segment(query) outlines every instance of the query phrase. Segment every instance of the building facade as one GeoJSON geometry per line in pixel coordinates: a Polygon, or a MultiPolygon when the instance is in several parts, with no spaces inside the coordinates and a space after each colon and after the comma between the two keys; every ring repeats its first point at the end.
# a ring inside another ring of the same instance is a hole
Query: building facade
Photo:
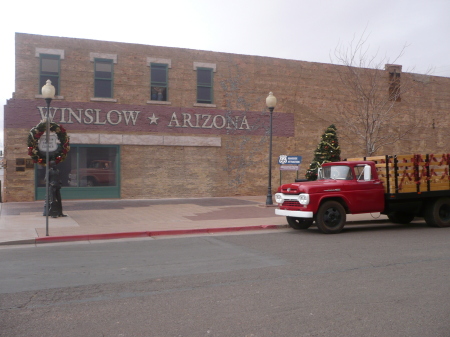
{"type": "MultiPolygon", "coordinates": [[[[57,91],[49,109],[51,120],[64,127],[69,134],[71,148],[65,161],[58,165],[63,185],[62,193],[64,199],[99,198],[166,198],[265,195],[267,190],[270,115],[264,101],[271,90],[279,101],[273,113],[273,137],[272,178],[273,190],[281,183],[304,176],[323,131],[331,124],[335,124],[339,132],[345,125],[336,112],[338,102],[350,101],[339,75],[342,66],[263,57],[164,47],[16,33],[16,71],[15,92],[5,107],[5,157],[6,167],[3,190],[3,201],[32,201],[44,198],[45,167],[31,162],[26,142],[29,131],[47,115],[46,103],[39,90],[49,78],[57,91]],[[299,171],[279,171],[278,155],[303,156],[299,171]]],[[[449,140],[450,78],[403,73],[419,86],[404,95],[394,108],[398,125],[419,118],[422,124],[412,137],[384,147],[379,151],[408,153],[412,152],[447,153],[449,140]]],[[[342,158],[364,155],[364,149],[349,136],[340,140],[342,158]]],[[[386,94],[392,89],[392,73],[388,69],[381,75],[386,77],[386,94]]]]}

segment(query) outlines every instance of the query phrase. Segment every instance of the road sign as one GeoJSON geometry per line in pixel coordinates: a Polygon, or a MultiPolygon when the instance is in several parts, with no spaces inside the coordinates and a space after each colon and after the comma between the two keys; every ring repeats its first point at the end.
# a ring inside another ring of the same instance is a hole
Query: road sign
{"type": "Polygon", "coordinates": [[[296,156],[280,155],[279,158],[278,163],[281,165],[300,165],[302,161],[302,156],[296,156]]]}
{"type": "MultiPolygon", "coordinates": [[[[50,134],[49,137],[49,142],[48,151],[51,152],[58,150],[57,137],[55,134],[50,134]]],[[[47,150],[46,136],[44,135],[39,139],[38,146],[38,147],[41,152],[46,152],[47,150]]]]}
{"type": "Polygon", "coordinates": [[[294,171],[298,171],[299,170],[299,166],[295,165],[280,165],[280,170],[294,171]]]}

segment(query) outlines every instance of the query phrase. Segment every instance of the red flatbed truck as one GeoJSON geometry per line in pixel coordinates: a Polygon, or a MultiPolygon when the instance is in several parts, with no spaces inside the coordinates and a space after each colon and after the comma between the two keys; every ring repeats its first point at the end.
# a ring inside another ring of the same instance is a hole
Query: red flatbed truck
{"type": "Polygon", "coordinates": [[[296,182],[280,185],[274,198],[279,207],[275,210],[276,215],[286,216],[288,224],[295,229],[307,229],[315,222],[320,231],[327,234],[335,234],[341,232],[346,222],[346,214],[379,213],[387,215],[393,223],[408,224],[416,217],[423,217],[428,225],[434,227],[450,227],[450,183],[449,176],[450,154],[445,154],[437,156],[430,154],[425,155],[414,154],[409,155],[381,156],[349,159],[345,161],[324,163],[319,170],[318,180],[314,181],[301,180],[296,182]]]}

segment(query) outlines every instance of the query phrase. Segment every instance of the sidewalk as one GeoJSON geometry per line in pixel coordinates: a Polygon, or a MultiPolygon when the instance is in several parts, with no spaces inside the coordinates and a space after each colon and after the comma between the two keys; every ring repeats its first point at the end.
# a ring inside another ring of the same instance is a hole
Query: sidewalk
{"type": "MultiPolygon", "coordinates": [[[[13,244],[30,244],[50,242],[79,241],[172,235],[225,232],[249,230],[287,228],[286,218],[274,215],[275,207],[265,207],[265,196],[251,196],[244,197],[173,199],[119,200],[63,200],[64,213],[69,216],[62,218],[48,218],[49,236],[46,236],[46,218],[43,214],[44,206],[44,201],[29,202],[1,203],[0,220],[0,245],[13,244]]],[[[370,214],[362,215],[348,215],[348,221],[357,221],[374,220],[370,214]]],[[[379,219],[387,219],[384,215],[379,219]]]]}

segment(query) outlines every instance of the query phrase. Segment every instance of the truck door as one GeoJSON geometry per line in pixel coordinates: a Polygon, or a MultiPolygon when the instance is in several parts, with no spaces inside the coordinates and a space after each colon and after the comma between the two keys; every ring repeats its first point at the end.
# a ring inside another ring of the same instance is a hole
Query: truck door
{"type": "Polygon", "coordinates": [[[384,189],[382,184],[375,173],[371,171],[371,177],[364,179],[364,167],[367,165],[356,165],[354,169],[356,181],[354,186],[355,190],[352,194],[352,212],[359,213],[381,212],[384,208],[384,189]],[[376,176],[376,179],[372,178],[376,176]]]}

